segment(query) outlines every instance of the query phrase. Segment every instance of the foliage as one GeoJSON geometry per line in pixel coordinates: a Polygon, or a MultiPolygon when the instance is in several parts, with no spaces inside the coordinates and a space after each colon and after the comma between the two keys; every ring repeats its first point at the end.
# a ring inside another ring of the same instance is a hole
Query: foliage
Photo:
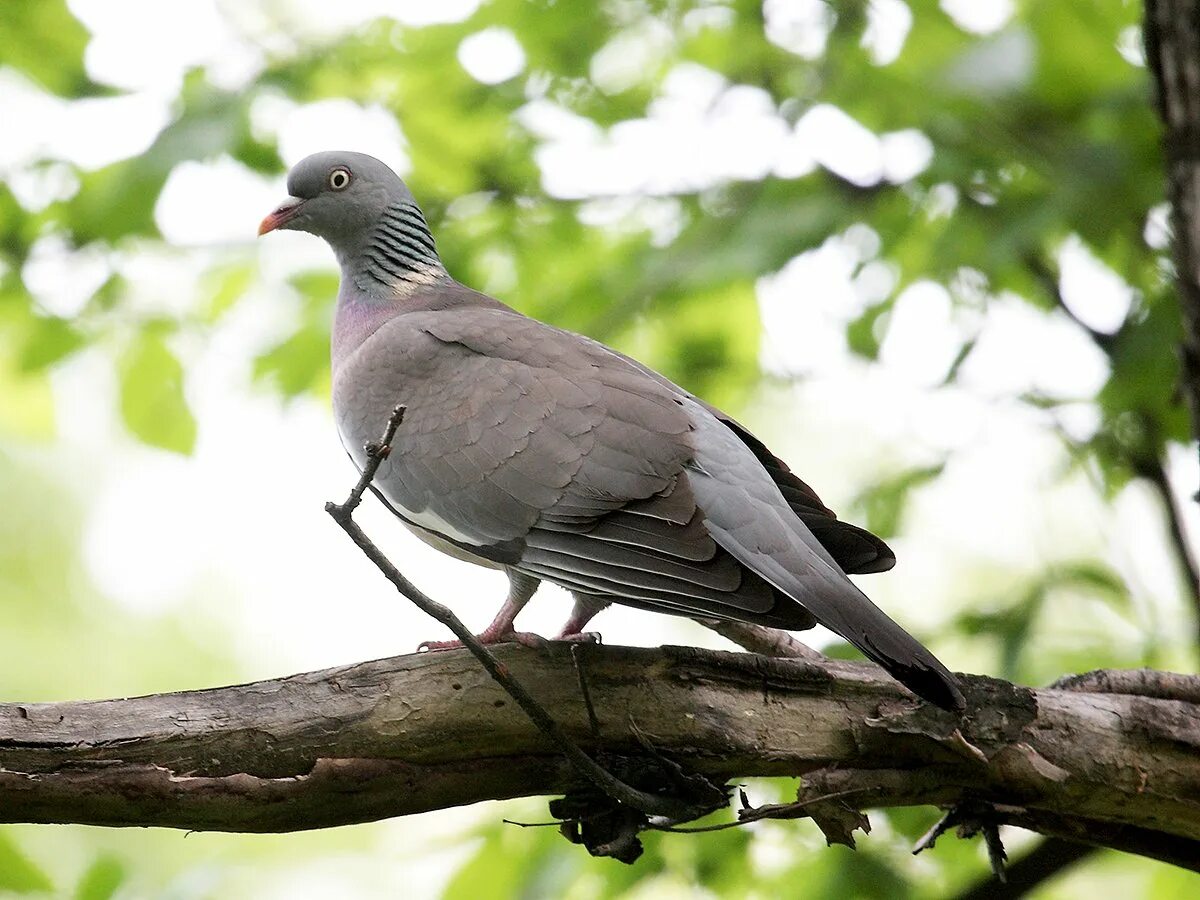
{"type": "Polygon", "coordinates": [[[0,835],[0,889],[16,894],[25,894],[45,892],[52,889],[52,881],[37,866],[26,858],[7,835],[0,835]]]}
{"type": "MultiPolygon", "coordinates": [[[[127,262],[147,254],[190,255],[165,244],[156,215],[164,187],[183,162],[227,159],[264,176],[284,171],[276,136],[255,119],[263,102],[338,100],[384,108],[400,124],[412,165],[406,176],[422,201],[449,269],[467,283],[494,290],[527,313],[614,343],[723,407],[746,408],[762,393],[758,285],[800,255],[866,224],[873,238],[850,277],[883,267],[890,281],[844,324],[846,344],[865,367],[881,358],[904,290],[930,281],[947,289],[954,315],[967,322],[938,391],[957,391],[997,306],[1015,301],[1077,329],[1103,356],[1107,373],[1092,397],[1062,396],[1038,388],[1011,398],[1068,447],[1072,466],[1094,480],[1101,503],[1162,470],[1172,449],[1190,441],[1177,390],[1179,318],[1167,252],[1152,228],[1164,192],[1159,133],[1147,73],[1137,58],[1139,6],[1128,2],[1018,3],[1003,27],[972,31],[931,0],[790,5],[811,12],[805,38],[789,50],[783,2],[688,0],[567,4],[533,0],[490,0],[460,21],[411,28],[383,19],[322,37],[258,40],[263,70],[236,89],[201,67],[183,77],[167,124],[145,150],[91,171],[43,152],[19,166],[24,174],[69,173],[73,186],[42,203],[0,183],[0,506],[29,515],[37,528],[4,527],[14,542],[0,549],[0,601],[20,608],[21,625],[4,636],[41,649],[0,669],[13,699],[92,689],[96,682],[36,680],[28,666],[64,672],[85,634],[125,645],[136,634],[146,646],[124,675],[170,683],[172,671],[226,673],[180,615],[147,622],[117,610],[88,584],[77,555],[81,514],[31,459],[55,427],[53,378],[81,354],[100,351],[112,360],[116,409],[129,433],[149,446],[188,455],[204,437],[204,422],[189,405],[190,349],[247,305],[260,272],[242,247],[197,250],[202,272],[173,286],[181,303],[147,313],[127,262]],[[566,199],[550,191],[540,159],[549,142],[527,116],[532,102],[603,136],[655,114],[671,77],[685,67],[703,67],[723,79],[715,103],[739,87],[760,90],[784,128],[791,130],[819,105],[838,108],[875,134],[928,142],[928,162],[913,172],[840,175],[837,159],[804,174],[731,173],[694,186],[605,198],[566,199]],[[1060,249],[1075,240],[1130,288],[1129,312],[1111,333],[1085,325],[1063,291],[1060,249]],[[67,242],[69,262],[94,253],[105,260],[105,275],[75,313],[52,312],[28,282],[28,261],[49,236],[67,242]],[[476,81],[456,59],[462,40],[488,27],[508,28],[524,52],[525,71],[492,86],[476,81]],[[597,62],[606,53],[635,58],[637,72],[615,83],[597,62]],[[1082,404],[1095,413],[1095,426],[1082,432],[1060,426],[1060,413],[1082,404]],[[880,30],[895,34],[911,19],[899,49],[881,49],[880,30]]],[[[803,885],[807,896],[936,896],[965,885],[985,871],[977,847],[948,843],[914,862],[906,851],[929,820],[926,810],[874,815],[875,832],[857,853],[823,848],[805,823],[685,839],[651,836],[646,858],[633,870],[585,858],[550,830],[488,825],[474,854],[449,882],[447,897],[648,895],[662,890],[741,897],[786,895],[803,885]]],[[[1044,572],[964,577],[962,593],[980,602],[945,623],[941,641],[994,663],[992,674],[1037,682],[1062,671],[1116,662],[1179,662],[1183,652],[1164,650],[1120,572],[1101,559],[1050,563],[1044,572]],[[1065,640],[1053,612],[1085,608],[1091,621],[1114,620],[1138,637],[1118,647],[1103,628],[1065,640]]],[[[69,102],[117,92],[87,74],[87,32],[61,0],[0,3],[0,64],[69,102]]],[[[291,273],[297,313],[254,350],[255,385],[286,398],[326,394],[333,276],[328,268],[291,273]]],[[[125,882],[166,884],[172,863],[144,864],[128,843],[111,853],[98,844],[73,881],[42,873],[7,833],[0,834],[0,888],[18,893],[69,889],[82,899],[120,895],[125,882]]],[[[906,511],[954,467],[940,458],[897,461],[858,497],[855,516],[888,538],[905,535],[906,511]]],[[[1147,863],[1103,857],[1045,896],[1082,896],[1102,877],[1118,877],[1146,896],[1183,896],[1179,877],[1147,863]]]]}

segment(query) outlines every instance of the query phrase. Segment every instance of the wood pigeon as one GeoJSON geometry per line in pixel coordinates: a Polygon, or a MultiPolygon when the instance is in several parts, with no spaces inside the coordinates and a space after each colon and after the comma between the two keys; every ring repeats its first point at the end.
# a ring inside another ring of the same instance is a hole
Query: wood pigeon
{"type": "Polygon", "coordinates": [[[815,493],[741,424],[644,365],[593,340],[532,319],[450,277],[439,256],[431,232],[407,185],[384,164],[358,152],[322,152],[307,157],[290,170],[288,199],[264,219],[258,233],[294,228],[321,237],[332,247],[342,270],[332,337],[333,405],[341,438],[358,467],[366,465],[366,443],[377,440],[394,406],[408,408],[372,488],[417,536],[453,557],[505,570],[510,580],[509,594],[496,620],[479,636],[486,642],[520,639],[513,619],[544,579],[571,591],[577,602],[560,638],[578,638],[593,615],[612,602],[675,615],[731,619],[786,629],[808,629],[816,620],[840,634],[921,697],[949,710],[965,706],[957,681],[933,655],[871,602],[845,575],[888,570],[895,558],[882,539],[836,518],[815,493]]]}

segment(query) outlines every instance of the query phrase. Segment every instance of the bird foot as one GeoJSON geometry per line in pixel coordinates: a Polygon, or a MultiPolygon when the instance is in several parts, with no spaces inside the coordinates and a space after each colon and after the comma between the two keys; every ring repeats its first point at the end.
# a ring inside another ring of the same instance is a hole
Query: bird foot
{"type": "MultiPolygon", "coordinates": [[[[504,631],[487,629],[476,636],[479,641],[486,646],[507,643],[517,643],[533,649],[542,649],[550,640],[534,633],[510,630],[504,631]]],[[[595,632],[572,632],[559,635],[552,640],[564,642],[597,644],[601,643],[601,635],[595,632]]],[[[422,641],[417,648],[418,652],[447,650],[464,648],[464,644],[458,640],[432,641],[422,641]]]]}
{"type": "MultiPolygon", "coordinates": [[[[546,644],[546,639],[534,633],[513,631],[492,631],[488,629],[475,636],[485,646],[507,643],[516,643],[535,649],[540,648],[546,644]]],[[[460,649],[465,646],[461,641],[457,640],[434,641],[428,640],[420,643],[417,648],[418,652],[460,649]]]]}
{"type": "Polygon", "coordinates": [[[570,633],[566,632],[561,633],[553,639],[559,641],[575,643],[602,644],[602,636],[597,632],[589,632],[575,631],[570,633]]]}

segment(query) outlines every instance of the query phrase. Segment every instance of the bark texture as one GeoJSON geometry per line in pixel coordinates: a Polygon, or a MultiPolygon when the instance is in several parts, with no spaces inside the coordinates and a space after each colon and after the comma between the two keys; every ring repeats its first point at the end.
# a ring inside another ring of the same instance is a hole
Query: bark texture
{"type": "MultiPolygon", "coordinates": [[[[496,654],[576,741],[619,776],[649,792],[669,783],[659,755],[718,780],[758,775],[805,775],[800,801],[840,791],[850,807],[987,802],[996,820],[1091,844],[1120,848],[1200,868],[1200,716],[1195,681],[1162,673],[1112,678],[1096,676],[1055,689],[1033,690],[984,677],[964,677],[970,711],[964,721],[916,700],[875,666],[677,648],[551,647],[543,651],[505,645],[496,654]],[[585,702],[579,678],[586,680],[596,719],[585,702]]],[[[108,701],[0,705],[0,821],[168,826],[195,830],[286,831],[346,824],[501,798],[561,793],[580,787],[579,777],[466,651],[398,657],[242,686],[108,701]]],[[[816,817],[832,811],[828,802],[805,811],[816,817]]]]}

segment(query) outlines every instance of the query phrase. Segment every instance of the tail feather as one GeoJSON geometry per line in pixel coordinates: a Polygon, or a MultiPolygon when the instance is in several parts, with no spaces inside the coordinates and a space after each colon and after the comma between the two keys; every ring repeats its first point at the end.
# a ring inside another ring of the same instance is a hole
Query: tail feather
{"type": "MultiPolygon", "coordinates": [[[[712,537],[734,557],[811,613],[823,624],[842,636],[916,694],[944,709],[960,713],[965,707],[965,700],[956,679],[936,657],[874,604],[832,563],[823,558],[824,554],[806,553],[807,541],[800,540],[787,554],[767,553],[747,547],[733,534],[710,521],[705,521],[712,537]],[[797,571],[806,573],[803,578],[796,576],[797,571]]],[[[805,526],[797,518],[792,530],[798,539],[805,526]]]]}
{"type": "Polygon", "coordinates": [[[688,481],[710,536],[735,558],[827,626],[841,635],[918,695],[950,711],[962,711],[966,704],[955,677],[921,644],[871,602],[848,578],[833,556],[795,512],[748,445],[709,412],[693,403],[690,409],[693,426],[695,457],[688,467],[688,481]]]}
{"type": "Polygon", "coordinates": [[[910,644],[910,650],[902,655],[886,655],[875,650],[869,638],[855,644],[866,656],[879,664],[895,678],[919,696],[944,709],[954,712],[964,712],[966,704],[957,679],[941,662],[913,638],[888,619],[889,623],[901,631],[910,644]]]}

